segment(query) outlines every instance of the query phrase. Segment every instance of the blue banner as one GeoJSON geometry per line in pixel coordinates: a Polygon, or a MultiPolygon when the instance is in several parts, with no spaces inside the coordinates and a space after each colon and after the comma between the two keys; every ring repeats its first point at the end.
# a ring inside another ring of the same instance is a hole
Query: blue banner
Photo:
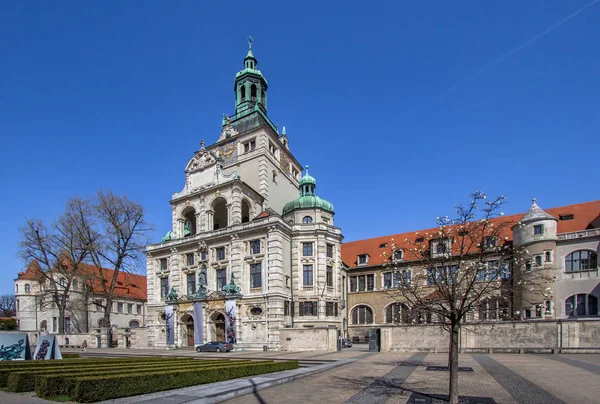
{"type": "Polygon", "coordinates": [[[27,333],[0,333],[0,361],[13,360],[22,360],[31,359],[31,352],[27,333]]]}
{"type": "Polygon", "coordinates": [[[62,357],[59,346],[54,335],[46,335],[40,337],[39,341],[34,353],[33,359],[38,360],[58,359],[62,359],[62,357]]]}
{"type": "Polygon", "coordinates": [[[200,302],[194,302],[193,306],[194,312],[194,342],[195,346],[204,344],[203,309],[203,304],[200,302]]]}
{"type": "Polygon", "coordinates": [[[174,307],[171,305],[167,305],[165,309],[166,327],[166,343],[169,345],[174,345],[175,341],[174,328],[174,307]]]}

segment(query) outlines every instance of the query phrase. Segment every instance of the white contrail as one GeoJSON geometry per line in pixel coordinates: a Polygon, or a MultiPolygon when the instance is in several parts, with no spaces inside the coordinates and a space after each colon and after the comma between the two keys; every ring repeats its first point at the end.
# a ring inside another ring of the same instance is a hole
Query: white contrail
{"type": "MultiPolygon", "coordinates": [[[[455,91],[463,84],[480,76],[493,67],[501,63],[520,51],[532,44],[559,27],[594,5],[600,1],[600,0],[594,0],[562,19],[548,28],[529,39],[518,46],[508,51],[492,61],[488,63],[470,75],[452,85],[430,100],[430,102],[438,100],[455,91]]],[[[410,115],[426,105],[421,105],[421,107],[414,108],[408,111],[404,116],[410,115]]]]}

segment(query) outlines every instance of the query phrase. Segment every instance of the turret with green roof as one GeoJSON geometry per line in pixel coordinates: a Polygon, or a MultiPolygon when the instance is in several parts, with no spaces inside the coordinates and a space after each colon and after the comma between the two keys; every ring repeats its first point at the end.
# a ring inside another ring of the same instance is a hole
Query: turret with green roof
{"type": "Polygon", "coordinates": [[[316,181],[309,173],[309,167],[307,164],[304,176],[299,180],[300,196],[292,201],[289,202],[284,205],[282,213],[284,215],[298,209],[302,209],[319,208],[331,213],[334,213],[334,208],[331,203],[315,195],[316,181]]]}

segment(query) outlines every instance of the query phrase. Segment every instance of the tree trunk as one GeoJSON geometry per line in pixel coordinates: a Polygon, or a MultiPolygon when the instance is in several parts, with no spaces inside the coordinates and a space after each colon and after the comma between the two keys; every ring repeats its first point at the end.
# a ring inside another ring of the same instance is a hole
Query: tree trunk
{"type": "Polygon", "coordinates": [[[65,320],[66,306],[64,302],[64,300],[59,306],[58,327],[58,333],[60,334],[64,334],[65,332],[65,320]]]}
{"type": "Polygon", "coordinates": [[[451,324],[450,329],[449,355],[448,359],[449,377],[449,404],[458,404],[458,362],[459,340],[459,324],[451,324]]]}
{"type": "Polygon", "coordinates": [[[110,348],[112,347],[112,331],[110,318],[113,302],[112,298],[108,297],[106,301],[106,304],[104,308],[104,318],[103,316],[104,324],[103,324],[107,329],[107,347],[110,348]]]}

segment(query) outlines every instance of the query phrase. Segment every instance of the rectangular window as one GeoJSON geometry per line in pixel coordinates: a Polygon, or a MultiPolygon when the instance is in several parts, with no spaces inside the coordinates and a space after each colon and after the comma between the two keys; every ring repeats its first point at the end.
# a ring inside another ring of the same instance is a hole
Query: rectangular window
{"type": "Polygon", "coordinates": [[[492,261],[488,261],[488,280],[493,281],[497,280],[499,276],[499,262],[496,260],[492,261]]]}
{"type": "Polygon", "coordinates": [[[261,250],[261,244],[259,239],[250,241],[250,250],[252,255],[256,254],[260,254],[261,250]]]}
{"type": "Polygon", "coordinates": [[[538,255],[539,256],[535,256],[535,262],[536,266],[542,266],[542,256],[538,255]]]}
{"type": "Polygon", "coordinates": [[[103,311],[102,302],[98,301],[96,301],[95,304],[95,309],[98,313],[99,312],[103,311]]]}
{"type": "Polygon", "coordinates": [[[356,292],[357,290],[357,277],[350,277],[350,292],[356,292]]]}
{"type": "Polygon", "coordinates": [[[365,291],[366,283],[366,279],[364,275],[360,275],[362,276],[358,276],[358,290],[361,291],[365,291]]]}
{"type": "Polygon", "coordinates": [[[65,317],[65,333],[70,333],[71,331],[71,324],[70,317],[65,317]]]}
{"type": "Polygon", "coordinates": [[[326,316],[335,316],[335,309],[334,302],[326,302],[326,316]]]}
{"type": "Polygon", "coordinates": [[[427,271],[427,284],[428,286],[432,286],[436,285],[436,281],[435,276],[436,276],[436,272],[435,268],[429,268],[427,271]]]}
{"type": "Polygon", "coordinates": [[[401,250],[395,250],[393,254],[393,259],[397,261],[404,259],[403,258],[403,251],[401,250]]]}
{"type": "Polygon", "coordinates": [[[194,264],[194,253],[188,253],[187,255],[186,253],[187,266],[193,266],[194,264]]]}
{"type": "Polygon", "coordinates": [[[303,256],[313,256],[313,243],[311,242],[305,242],[307,243],[302,243],[303,247],[303,256]]]}
{"type": "Polygon", "coordinates": [[[501,278],[507,280],[505,279],[510,279],[511,275],[511,267],[510,263],[503,263],[501,267],[501,272],[500,270],[501,276],[501,278]]]}
{"type": "Polygon", "coordinates": [[[138,304],[137,306],[136,304],[137,314],[143,314],[142,311],[142,305],[138,304]]]}
{"type": "Polygon", "coordinates": [[[206,251],[202,251],[200,254],[201,258],[202,261],[206,261],[207,259],[207,253],[206,251]]]}
{"type": "Polygon", "coordinates": [[[127,306],[127,313],[129,314],[133,314],[133,304],[128,303],[127,306]]]}
{"type": "Polygon", "coordinates": [[[161,282],[161,298],[165,298],[168,294],[169,292],[168,287],[169,289],[168,278],[164,277],[166,278],[161,278],[160,284],[161,282]]]}
{"type": "Polygon", "coordinates": [[[250,287],[253,288],[261,288],[262,286],[262,265],[261,263],[257,263],[255,264],[251,264],[250,267],[250,287]]]}
{"type": "Polygon", "coordinates": [[[365,254],[360,254],[362,255],[358,255],[358,265],[366,265],[367,263],[367,255],[365,254]]]}
{"type": "Polygon", "coordinates": [[[374,289],[374,274],[368,274],[370,275],[366,275],[366,290],[369,291],[373,291],[374,289]]]}
{"type": "Polygon", "coordinates": [[[532,269],[532,264],[531,260],[528,260],[525,264],[525,270],[526,272],[530,272],[532,269]]]}
{"type": "Polygon", "coordinates": [[[313,284],[313,265],[304,265],[303,268],[303,285],[306,286],[312,286],[313,284]]]}
{"type": "Polygon", "coordinates": [[[289,316],[290,314],[290,301],[284,301],[284,316],[289,316]]]}
{"type": "Polygon", "coordinates": [[[53,317],[52,320],[52,330],[53,332],[57,332],[58,324],[58,319],[57,317],[53,317]]]}
{"type": "Polygon", "coordinates": [[[299,316],[316,316],[317,314],[317,307],[316,302],[309,301],[305,301],[303,302],[299,302],[299,316]]]}
{"type": "Polygon", "coordinates": [[[403,285],[408,286],[410,286],[411,282],[411,277],[412,273],[411,270],[402,270],[402,281],[403,285]]]}
{"type": "Polygon", "coordinates": [[[244,153],[247,153],[256,149],[256,142],[254,139],[245,143],[244,144],[244,153]]]}
{"type": "Polygon", "coordinates": [[[167,271],[168,269],[168,263],[167,258],[161,258],[160,261],[160,265],[161,271],[167,271]]]}
{"type": "Polygon", "coordinates": [[[225,247],[219,247],[217,248],[216,249],[216,259],[220,261],[223,260],[225,260],[225,247]]]}
{"type": "Polygon", "coordinates": [[[333,267],[331,266],[327,266],[326,269],[326,286],[331,287],[333,287],[333,267]]]}
{"type": "Polygon", "coordinates": [[[117,312],[119,313],[123,313],[123,303],[117,303],[117,312]]]}
{"type": "Polygon", "coordinates": [[[327,258],[333,258],[333,245],[329,244],[327,244],[326,249],[326,254],[327,258]]]}
{"type": "Polygon", "coordinates": [[[383,274],[383,287],[384,289],[388,289],[392,287],[392,273],[390,272],[388,272],[383,274]]]}
{"type": "Polygon", "coordinates": [[[216,270],[217,284],[217,291],[221,291],[224,286],[225,286],[227,282],[226,275],[226,269],[218,269],[216,270]]]}
{"type": "Polygon", "coordinates": [[[196,274],[194,273],[191,273],[187,274],[187,293],[188,295],[192,295],[196,293],[196,274]]]}
{"type": "Polygon", "coordinates": [[[544,257],[545,255],[545,262],[552,262],[552,252],[550,251],[546,251],[544,257]]]}
{"type": "Polygon", "coordinates": [[[542,235],[544,230],[543,225],[534,225],[534,234],[537,235],[542,235]]]}

